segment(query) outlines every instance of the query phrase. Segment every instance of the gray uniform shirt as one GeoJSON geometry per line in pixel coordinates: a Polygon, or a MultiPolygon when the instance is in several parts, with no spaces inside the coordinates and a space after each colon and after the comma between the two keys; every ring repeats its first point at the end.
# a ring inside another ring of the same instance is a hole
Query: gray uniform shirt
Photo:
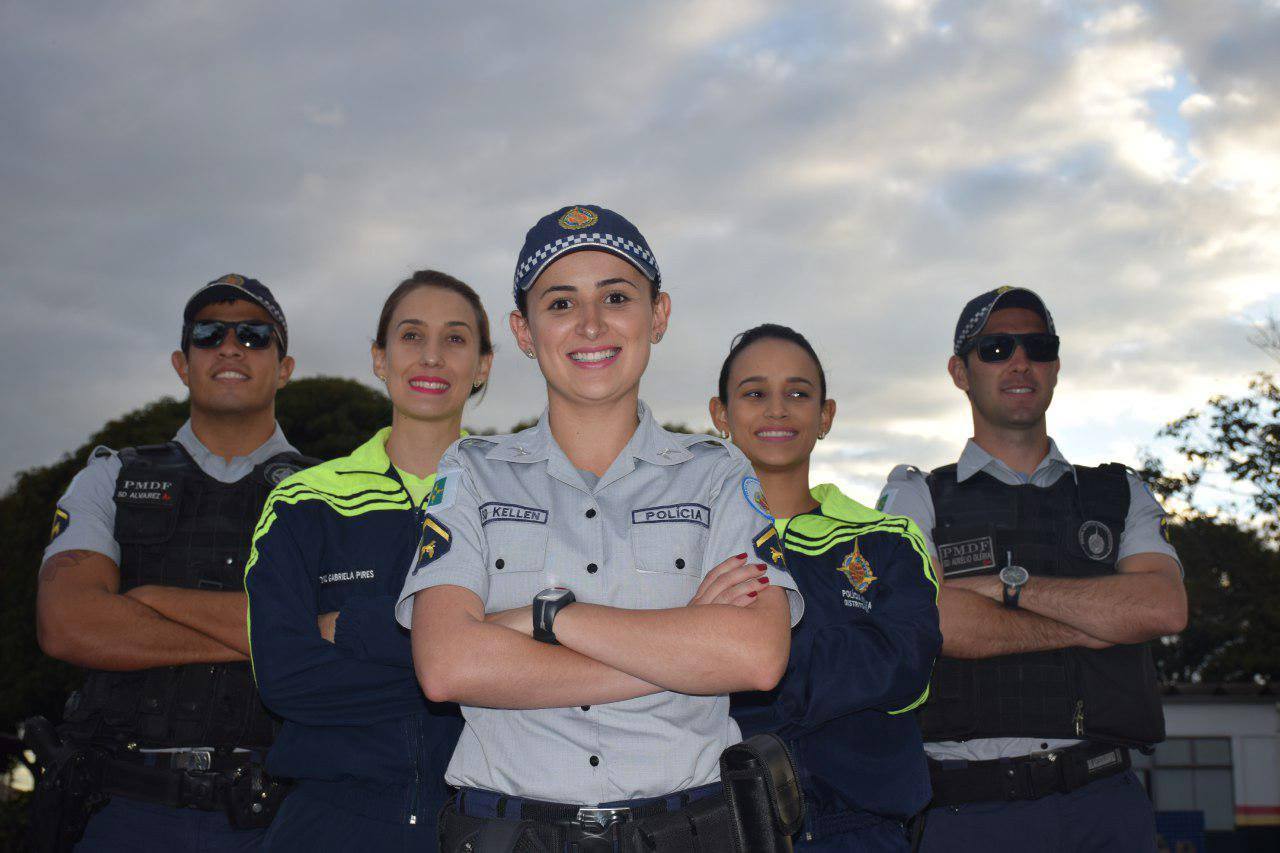
{"type": "MultiPolygon", "coordinates": [[[[673,434],[662,429],[641,403],[639,428],[606,472],[592,487],[569,461],[550,433],[545,413],[536,427],[511,436],[463,438],[441,460],[437,482],[445,482],[428,518],[448,535],[431,538],[433,553],[411,568],[397,606],[397,619],[408,628],[415,593],[438,585],[457,585],[477,593],[489,613],[528,605],[536,593],[551,586],[568,586],[579,601],[630,609],[675,608],[688,604],[705,573],[729,556],[748,551],[767,564],[770,582],[788,591],[793,626],[804,608],[792,578],[780,566],[781,552],[770,520],[758,496],[759,485],[745,457],[733,446],[713,437],[673,434]]],[[[720,751],[741,739],[726,696],[695,696],[663,692],[626,701],[586,707],[515,711],[463,706],[466,725],[445,776],[448,783],[547,801],[587,805],[661,795],[717,780],[720,751]]]]}
{"type": "MultiPolygon", "coordinates": [[[[1161,553],[1178,560],[1176,551],[1165,539],[1161,531],[1161,523],[1166,514],[1139,477],[1129,472],[1130,503],[1119,545],[1117,561],[1142,553],[1161,553]]],[[[911,466],[898,465],[890,474],[876,507],[883,511],[912,518],[919,527],[935,560],[938,555],[932,539],[936,518],[925,472],[911,466]]],[[[1051,438],[1048,453],[1028,478],[985,451],[970,438],[957,463],[957,481],[962,482],[981,471],[1008,485],[1050,486],[1066,473],[1075,476],[1075,471],[1051,438]]],[[[1032,752],[1066,747],[1081,742],[1073,739],[985,738],[966,741],[926,742],[925,749],[930,756],[939,759],[986,760],[1027,755],[1032,752]]]]}
{"type": "MultiPolygon", "coordinates": [[[[116,483],[122,464],[114,450],[101,446],[94,449],[85,468],[75,476],[57,505],[56,531],[44,553],[43,561],[57,553],[70,550],[88,550],[105,555],[118,565],[120,560],[120,548],[114,537],[116,483]]],[[[243,478],[257,465],[282,452],[297,452],[286,440],[278,424],[270,438],[247,456],[234,457],[229,461],[209,450],[197,437],[188,420],[178,431],[174,439],[189,453],[202,471],[220,482],[231,483],[243,478]]]]}

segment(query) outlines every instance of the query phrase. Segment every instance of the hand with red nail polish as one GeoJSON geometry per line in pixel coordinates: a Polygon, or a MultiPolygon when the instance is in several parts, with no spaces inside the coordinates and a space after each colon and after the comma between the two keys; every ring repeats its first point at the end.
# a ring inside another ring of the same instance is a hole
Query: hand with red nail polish
{"type": "Polygon", "coordinates": [[[742,553],[726,559],[710,571],[702,581],[696,593],[690,601],[689,606],[712,604],[719,604],[743,607],[751,604],[758,595],[759,581],[768,580],[759,576],[767,567],[761,564],[746,563],[747,553],[742,553]]]}

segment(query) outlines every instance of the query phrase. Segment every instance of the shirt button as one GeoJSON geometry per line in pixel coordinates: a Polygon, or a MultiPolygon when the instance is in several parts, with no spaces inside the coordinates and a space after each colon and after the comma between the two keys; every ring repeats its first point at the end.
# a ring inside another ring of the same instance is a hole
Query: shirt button
{"type": "Polygon", "coordinates": [[[599,756],[592,755],[589,760],[590,766],[594,767],[598,766],[600,762],[599,756]]]}
{"type": "Polygon", "coordinates": [[[504,559],[500,558],[495,561],[495,568],[499,570],[503,569],[505,565],[504,559]]]}
{"type": "Polygon", "coordinates": [[[586,510],[585,514],[586,518],[590,519],[596,517],[596,510],[593,508],[586,510]]]}
{"type": "Polygon", "coordinates": [[[590,705],[583,705],[582,707],[581,705],[581,710],[585,712],[585,711],[589,711],[591,707],[590,705]]]}
{"type": "Polygon", "coordinates": [[[588,574],[595,574],[598,570],[598,565],[594,563],[591,563],[586,566],[588,574]]]}
{"type": "Polygon", "coordinates": [[[232,557],[228,557],[226,558],[225,559],[225,564],[228,565],[232,565],[234,561],[232,557]]]}
{"type": "Polygon", "coordinates": [[[677,569],[682,570],[685,566],[685,560],[682,558],[677,558],[675,561],[675,565],[677,569]]]}

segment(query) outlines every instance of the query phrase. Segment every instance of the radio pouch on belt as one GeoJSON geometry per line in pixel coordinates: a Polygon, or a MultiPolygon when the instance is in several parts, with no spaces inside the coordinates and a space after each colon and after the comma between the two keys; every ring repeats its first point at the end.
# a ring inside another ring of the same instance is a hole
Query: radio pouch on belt
{"type": "Polygon", "coordinates": [[[741,853],[789,853],[792,849],[791,836],[802,828],[804,812],[803,794],[789,753],[783,741],[774,734],[761,734],[726,749],[720,757],[721,776],[729,807],[736,849],[741,853]]]}

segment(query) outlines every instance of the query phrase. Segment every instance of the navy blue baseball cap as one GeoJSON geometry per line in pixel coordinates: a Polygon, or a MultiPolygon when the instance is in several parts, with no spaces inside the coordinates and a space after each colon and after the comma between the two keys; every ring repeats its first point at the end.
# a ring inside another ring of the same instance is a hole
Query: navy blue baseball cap
{"type": "Polygon", "coordinates": [[[227,274],[204,285],[191,296],[184,309],[183,315],[185,344],[185,325],[190,324],[199,310],[212,303],[236,300],[245,300],[258,305],[264,309],[277,325],[280,338],[282,356],[287,350],[288,330],[283,310],[267,286],[257,280],[236,274],[227,274]]]}
{"type": "Polygon", "coordinates": [[[1043,300],[1031,290],[1019,287],[1004,286],[979,295],[967,303],[961,313],[955,329],[954,348],[955,355],[961,355],[971,341],[979,335],[992,312],[999,308],[1024,308],[1034,311],[1044,319],[1048,333],[1056,334],[1053,319],[1043,300]]]}
{"type": "Polygon", "coordinates": [[[549,264],[564,255],[576,251],[590,249],[608,251],[628,261],[656,285],[660,285],[661,277],[657,262],[644,237],[634,225],[620,214],[597,205],[580,204],[563,207],[541,218],[527,233],[515,270],[513,294],[517,297],[522,290],[527,291],[549,264]]]}

